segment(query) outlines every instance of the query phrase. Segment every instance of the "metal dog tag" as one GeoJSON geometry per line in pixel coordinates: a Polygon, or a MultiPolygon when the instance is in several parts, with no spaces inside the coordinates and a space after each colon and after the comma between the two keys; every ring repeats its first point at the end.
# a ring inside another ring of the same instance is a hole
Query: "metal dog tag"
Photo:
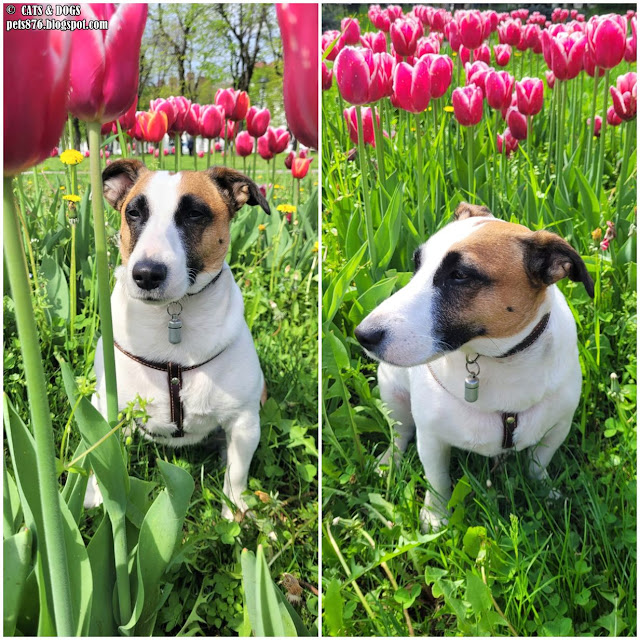
{"type": "Polygon", "coordinates": [[[179,315],[173,315],[168,323],[168,339],[171,344],[177,344],[181,342],[181,334],[182,322],[178,316],[179,315]]]}
{"type": "Polygon", "coordinates": [[[476,376],[472,376],[465,379],[465,391],[464,396],[466,401],[471,403],[477,401],[479,393],[479,380],[476,376]]]}

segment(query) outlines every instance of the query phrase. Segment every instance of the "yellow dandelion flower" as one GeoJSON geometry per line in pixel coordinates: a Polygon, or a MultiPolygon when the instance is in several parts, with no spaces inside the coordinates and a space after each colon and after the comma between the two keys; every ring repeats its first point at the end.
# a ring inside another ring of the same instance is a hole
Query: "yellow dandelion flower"
{"type": "Polygon", "coordinates": [[[274,189],[281,189],[282,187],[282,186],[278,184],[274,184],[274,189]]]}
{"type": "Polygon", "coordinates": [[[318,241],[316,241],[313,246],[312,251],[313,253],[317,253],[319,249],[319,245],[318,241]]]}
{"type": "Polygon", "coordinates": [[[60,159],[63,164],[70,165],[76,165],[80,163],[85,157],[78,151],[74,149],[67,149],[60,155],[60,159]]]}
{"type": "Polygon", "coordinates": [[[261,224],[258,225],[258,230],[261,232],[265,230],[267,225],[261,224]]]}
{"type": "Polygon", "coordinates": [[[281,204],[277,206],[277,210],[283,213],[295,213],[297,210],[295,206],[294,205],[286,204],[281,204]]]}
{"type": "Polygon", "coordinates": [[[452,54],[453,58],[454,57],[458,55],[457,52],[453,51],[452,54]]]}
{"type": "Polygon", "coordinates": [[[73,194],[63,195],[63,200],[64,200],[77,203],[81,201],[81,197],[77,195],[73,194]]]}
{"type": "Polygon", "coordinates": [[[601,240],[602,236],[602,231],[600,228],[596,228],[595,230],[591,232],[591,233],[593,240],[597,242],[601,240]]]}
{"type": "Polygon", "coordinates": [[[454,110],[453,106],[447,105],[444,107],[444,111],[449,113],[453,113],[454,111],[454,110]]]}
{"type": "Polygon", "coordinates": [[[61,187],[60,185],[60,190],[64,191],[65,189],[66,191],[66,188],[63,184],[61,187]]]}

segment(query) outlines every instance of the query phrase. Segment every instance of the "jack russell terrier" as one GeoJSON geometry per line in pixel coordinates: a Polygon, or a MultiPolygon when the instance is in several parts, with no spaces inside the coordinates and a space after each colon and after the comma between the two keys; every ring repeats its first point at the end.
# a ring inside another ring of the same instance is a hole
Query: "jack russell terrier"
{"type": "Polygon", "coordinates": [[[529,474],[537,480],[548,480],[547,465],[568,434],[582,388],[575,321],[562,293],[554,284],[564,277],[583,283],[589,296],[594,297],[594,285],[580,256],[565,240],[547,231],[534,232],[522,226],[495,219],[487,208],[463,203],[455,211],[455,220],[434,235],[414,253],[415,275],[407,285],[377,307],[356,329],[355,336],[369,355],[381,362],[378,372],[380,394],[397,423],[394,443],[383,455],[378,464],[388,464],[393,455],[396,464],[415,432],[419,454],[429,486],[420,518],[424,529],[438,529],[446,520],[451,490],[449,467],[451,446],[490,456],[530,447],[529,474]]]}
{"type": "MultiPolygon", "coordinates": [[[[138,425],[148,439],[173,447],[196,444],[220,426],[224,429],[227,447],[227,463],[223,493],[242,513],[248,509],[241,493],[246,489],[249,466],[260,439],[259,409],[265,391],[264,380],[250,331],[244,319],[243,297],[225,260],[229,244],[231,219],[244,204],[258,205],[269,215],[269,205],[254,182],[237,171],[218,166],[206,171],[152,172],[136,159],[123,159],[110,164],[103,172],[104,197],[121,214],[120,249],[123,265],[117,269],[112,304],[119,408],[123,408],[138,396],[150,399],[146,407],[149,418],[145,425],[138,425]]],[[[106,416],[106,389],[101,343],[97,346],[95,364],[97,387],[92,403],[106,416]]],[[[222,515],[229,520],[234,517],[228,504],[223,505],[222,515]]]]}

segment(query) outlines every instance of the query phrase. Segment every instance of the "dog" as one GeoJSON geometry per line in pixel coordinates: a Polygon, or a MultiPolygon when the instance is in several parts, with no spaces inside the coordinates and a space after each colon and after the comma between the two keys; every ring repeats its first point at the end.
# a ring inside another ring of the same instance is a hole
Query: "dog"
{"type": "MultiPolygon", "coordinates": [[[[137,398],[147,398],[148,422],[138,425],[145,437],[174,448],[199,443],[220,426],[225,431],[227,463],[223,491],[240,515],[248,510],[242,494],[246,487],[250,463],[260,440],[259,409],[267,391],[253,341],[244,317],[243,297],[225,260],[230,241],[229,226],[236,212],[244,205],[258,205],[269,215],[270,207],[256,184],[240,172],[219,166],[206,171],[153,172],[137,159],[122,159],[109,164],[102,174],[105,200],[121,214],[120,245],[122,264],[116,271],[116,283],[111,300],[113,320],[119,410],[137,398]]],[[[101,340],[96,351],[95,365],[97,384],[92,404],[106,416],[106,387],[101,340]]],[[[223,504],[222,517],[234,519],[230,505],[223,504]]]]}
{"type": "Polygon", "coordinates": [[[438,530],[447,520],[451,486],[449,467],[451,446],[495,457],[511,450],[529,449],[528,474],[537,480],[548,480],[547,465],[568,434],[581,392],[581,378],[575,321],[565,299],[555,283],[565,277],[584,285],[589,296],[594,296],[594,285],[580,256],[564,239],[545,230],[537,231],[494,218],[489,208],[463,203],[456,209],[453,220],[417,249],[414,255],[415,273],[407,285],[378,306],[356,327],[355,336],[370,357],[380,361],[378,376],[380,395],[397,423],[394,442],[379,460],[381,466],[393,459],[397,463],[415,432],[418,452],[429,486],[420,515],[423,530],[438,530]]]}

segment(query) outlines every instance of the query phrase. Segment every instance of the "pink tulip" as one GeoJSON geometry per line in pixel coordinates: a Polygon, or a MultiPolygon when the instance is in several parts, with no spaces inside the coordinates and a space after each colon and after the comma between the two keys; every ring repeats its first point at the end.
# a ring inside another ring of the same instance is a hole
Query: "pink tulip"
{"type": "Polygon", "coordinates": [[[234,139],[235,137],[236,126],[236,122],[230,120],[226,120],[221,131],[221,136],[224,140],[229,141],[234,139]]]}
{"type": "Polygon", "coordinates": [[[362,46],[371,50],[375,53],[380,53],[387,52],[387,43],[385,33],[381,31],[369,32],[360,35],[360,42],[362,46]]]}
{"type": "Polygon", "coordinates": [[[207,105],[201,108],[199,116],[199,132],[202,137],[208,139],[212,139],[220,136],[224,123],[224,110],[222,107],[215,105],[207,105]]]}
{"type": "Polygon", "coordinates": [[[417,45],[415,53],[416,57],[419,58],[427,54],[438,54],[440,50],[440,42],[437,38],[430,36],[426,37],[419,38],[417,45]]]}
{"type": "Polygon", "coordinates": [[[587,24],[587,38],[597,66],[606,69],[610,69],[618,65],[624,57],[626,46],[626,19],[622,16],[615,14],[610,14],[605,16],[593,16],[587,24]]]}
{"type": "Polygon", "coordinates": [[[192,103],[188,112],[186,113],[184,123],[184,130],[190,135],[195,137],[200,134],[199,118],[201,109],[200,105],[196,103],[192,103]]]}
{"type": "Polygon", "coordinates": [[[101,134],[102,136],[106,136],[117,132],[117,128],[114,120],[109,122],[101,124],[101,134]]]}
{"type": "Polygon", "coordinates": [[[461,46],[460,31],[458,23],[453,20],[445,25],[444,29],[444,33],[451,47],[452,51],[458,52],[461,46]]]}
{"type": "Polygon", "coordinates": [[[168,156],[169,154],[169,150],[166,148],[163,149],[163,154],[164,156],[168,156]]]}
{"type": "Polygon", "coordinates": [[[475,84],[481,90],[484,97],[485,92],[485,81],[487,73],[492,70],[486,63],[480,61],[465,65],[466,83],[469,84],[475,84]]]}
{"type": "Polygon", "coordinates": [[[159,149],[155,149],[154,153],[153,154],[155,158],[158,158],[159,156],[159,149]]]}
{"type": "Polygon", "coordinates": [[[552,15],[552,22],[557,23],[566,21],[569,16],[569,11],[558,7],[553,10],[552,15]]]}
{"type": "Polygon", "coordinates": [[[150,111],[164,111],[167,117],[168,127],[171,131],[176,118],[176,109],[175,102],[161,98],[150,101],[150,111]]]}
{"type": "Polygon", "coordinates": [[[483,100],[482,89],[474,84],[470,84],[466,86],[454,89],[452,96],[452,101],[454,110],[454,114],[457,120],[461,125],[466,127],[478,124],[482,120],[483,104],[483,100]]]}
{"type": "Polygon", "coordinates": [[[429,70],[431,94],[431,98],[438,98],[444,95],[447,91],[452,82],[453,62],[447,55],[427,54],[422,59],[427,61],[429,70]]]}
{"type": "Polygon", "coordinates": [[[265,134],[270,122],[270,111],[266,108],[262,109],[252,106],[247,113],[246,118],[247,130],[250,136],[258,138],[265,134]]]}
{"type": "Polygon", "coordinates": [[[445,25],[451,20],[451,16],[445,9],[439,8],[434,11],[431,18],[431,27],[432,31],[437,32],[443,32],[445,25]]]}
{"type": "Polygon", "coordinates": [[[183,96],[169,96],[168,101],[173,105],[175,116],[174,121],[170,126],[169,131],[170,135],[177,133],[182,133],[185,129],[185,121],[190,111],[191,105],[191,101],[183,96]]]}
{"type": "Polygon", "coordinates": [[[84,152],[84,156],[87,158],[91,157],[90,156],[90,152],[88,149],[84,152]]]}
{"type": "Polygon", "coordinates": [[[128,129],[127,132],[128,135],[136,140],[143,141],[144,137],[142,130],[138,121],[138,117],[144,112],[140,111],[136,111],[135,115],[136,119],[134,126],[128,129]]]}
{"type": "Polygon", "coordinates": [[[531,116],[540,112],[543,105],[543,93],[544,89],[543,80],[536,78],[531,78],[525,77],[520,81],[515,83],[518,110],[525,116],[531,116]]]}
{"type": "Polygon", "coordinates": [[[360,38],[360,28],[359,21],[355,18],[347,17],[342,19],[341,24],[341,31],[342,33],[341,38],[344,45],[355,45],[359,44],[360,38]]]}
{"type": "Polygon", "coordinates": [[[136,97],[138,86],[140,44],[147,17],[147,4],[123,3],[116,8],[114,4],[81,4],[81,19],[92,20],[108,20],[109,25],[107,30],[74,30],[72,34],[73,55],[71,60],[69,101],[68,108],[71,113],[82,120],[103,123],[117,119],[127,111],[136,97]]]}
{"type": "MultiPolygon", "coordinates": [[[[589,45],[587,41],[583,57],[583,67],[586,73],[591,77],[595,77],[595,71],[596,67],[595,58],[589,45]]],[[[605,68],[598,68],[598,77],[602,77],[605,73],[605,68]]]]}
{"type": "Polygon", "coordinates": [[[224,110],[225,119],[229,118],[235,107],[235,93],[234,89],[230,88],[228,89],[220,89],[216,91],[215,98],[215,104],[224,110]]]}
{"type": "Polygon", "coordinates": [[[499,154],[505,153],[508,158],[517,148],[518,146],[518,140],[514,138],[509,128],[506,128],[502,135],[498,134],[497,139],[497,150],[499,154]]]}
{"type": "Polygon", "coordinates": [[[403,17],[403,11],[401,6],[397,5],[389,5],[385,10],[389,16],[392,22],[403,17]]]}
{"type": "MultiPolygon", "coordinates": [[[[265,160],[271,160],[275,155],[271,150],[269,146],[269,142],[267,133],[263,137],[258,138],[257,147],[258,154],[265,160]]],[[[217,152],[220,150],[216,148],[217,152]]]]}
{"type": "Polygon", "coordinates": [[[293,162],[293,161],[296,156],[295,152],[293,150],[289,152],[289,153],[285,159],[284,162],[285,167],[290,171],[292,166],[293,162]]]}
{"type": "Polygon", "coordinates": [[[245,119],[250,106],[250,101],[248,93],[245,91],[237,91],[235,95],[235,103],[234,108],[229,118],[234,121],[238,122],[245,119]]]}
{"type": "Polygon", "coordinates": [[[587,118],[587,127],[591,129],[594,137],[600,137],[601,130],[602,124],[602,118],[596,114],[595,119],[595,125],[593,128],[591,125],[591,118],[587,118]]]}
{"type": "Polygon", "coordinates": [[[458,51],[459,58],[461,63],[464,68],[467,64],[471,62],[472,54],[471,50],[470,50],[465,47],[461,45],[458,51]]]}
{"type": "Polygon", "coordinates": [[[393,78],[393,93],[391,97],[391,101],[394,106],[413,113],[419,113],[425,110],[429,103],[431,96],[431,79],[428,61],[421,59],[412,67],[406,63],[402,62],[395,67],[393,78]]]}
{"type": "Polygon", "coordinates": [[[293,178],[300,180],[304,178],[307,174],[311,163],[314,158],[303,158],[299,157],[294,159],[292,164],[291,171],[293,178]]]}
{"type": "Polygon", "coordinates": [[[637,20],[634,15],[630,20],[632,35],[631,37],[627,38],[625,52],[624,57],[625,61],[631,63],[636,62],[637,58],[637,33],[636,28],[637,20]]]}
{"type": "Polygon", "coordinates": [[[473,62],[481,61],[490,66],[491,60],[491,55],[489,47],[487,44],[483,44],[473,51],[473,62]]]}
{"type": "Polygon", "coordinates": [[[319,73],[318,50],[318,4],[310,4],[276,4],[276,11],[280,28],[283,49],[284,69],[283,94],[285,111],[288,125],[296,139],[306,146],[318,148],[318,77],[319,73]]]}
{"type": "Polygon", "coordinates": [[[142,134],[142,139],[148,142],[158,142],[162,140],[167,131],[167,117],[165,113],[161,111],[155,112],[138,112],[136,118],[142,134]]]}
{"type": "Polygon", "coordinates": [[[555,77],[552,71],[548,70],[545,71],[545,76],[549,89],[553,89],[555,85],[555,77]]]}
{"type": "Polygon", "coordinates": [[[378,29],[384,32],[388,32],[391,24],[391,20],[389,16],[387,11],[382,11],[379,5],[372,5],[369,9],[368,15],[369,19],[376,29],[378,29]]]}
{"type": "Polygon", "coordinates": [[[374,54],[368,49],[357,49],[350,47],[345,47],[337,57],[333,69],[339,91],[344,99],[351,104],[360,105],[376,101],[385,96],[390,94],[392,72],[394,61],[392,56],[386,53],[374,54]]]}
{"type": "Polygon", "coordinates": [[[510,14],[513,19],[515,19],[526,20],[530,12],[526,9],[515,9],[517,10],[512,10],[510,14]]]}
{"type": "Polygon", "coordinates": [[[633,71],[617,77],[616,87],[610,87],[610,92],[612,97],[614,110],[616,114],[621,120],[626,121],[632,120],[636,117],[637,107],[637,76],[633,71]]]}
{"type": "Polygon", "coordinates": [[[59,149],[56,145],[51,151],[49,155],[49,157],[57,157],[59,154],[59,149]]]}
{"type": "Polygon", "coordinates": [[[340,41],[340,32],[336,30],[331,30],[322,34],[321,43],[323,58],[328,61],[334,61],[338,54],[342,48],[342,45],[340,41]],[[324,52],[334,42],[332,49],[325,57],[324,52]]]}
{"type": "MultiPolygon", "coordinates": [[[[118,120],[123,131],[128,129],[134,125],[136,120],[136,112],[138,100],[137,95],[128,109],[118,120]]],[[[117,132],[117,126],[116,129],[117,132]]]]}
{"type": "Polygon", "coordinates": [[[531,50],[535,53],[542,53],[541,31],[540,28],[537,24],[529,24],[524,27],[522,31],[522,35],[519,47],[522,50],[531,50]]]}
{"type": "Polygon", "coordinates": [[[484,39],[484,23],[480,11],[476,10],[470,10],[466,11],[461,11],[457,12],[456,21],[457,21],[460,35],[461,44],[471,50],[478,48],[482,43],[484,39]]]}
{"type": "Polygon", "coordinates": [[[237,155],[241,157],[246,157],[250,155],[253,151],[254,145],[253,137],[246,131],[242,131],[236,136],[235,141],[235,146],[237,155]]]}
{"type": "Polygon", "coordinates": [[[619,126],[624,121],[620,118],[619,118],[615,110],[614,106],[610,106],[607,111],[607,124],[611,126],[619,126]]]}
{"type": "MultiPolygon", "coordinates": [[[[223,151],[223,147],[221,143],[220,142],[216,142],[213,149],[215,152],[219,152],[223,151]]],[[[172,153],[174,153],[176,149],[172,149],[172,153]]]]}
{"type": "Polygon", "coordinates": [[[266,134],[270,151],[275,155],[284,152],[290,141],[290,133],[284,128],[277,128],[269,127],[266,134]]]}
{"type": "Polygon", "coordinates": [[[559,33],[556,37],[552,37],[546,29],[542,34],[543,54],[548,65],[554,73],[555,78],[562,81],[572,79],[576,77],[582,68],[585,47],[587,39],[584,35],[574,32],[570,34],[565,32],[559,33]]]}
{"type": "Polygon", "coordinates": [[[520,20],[509,19],[498,26],[498,35],[500,44],[508,44],[512,46],[519,46],[522,35],[522,25],[520,20]]]}
{"type": "Polygon", "coordinates": [[[510,45],[494,45],[493,49],[495,61],[498,66],[504,67],[509,63],[511,55],[511,49],[510,45]]]}
{"type": "Polygon", "coordinates": [[[333,82],[333,70],[327,67],[327,66],[323,60],[321,69],[322,71],[322,90],[326,91],[331,89],[333,82]]]}
{"type": "MultiPolygon", "coordinates": [[[[361,108],[361,114],[363,125],[363,139],[364,143],[376,147],[373,120],[373,110],[369,107],[349,107],[344,110],[343,114],[347,124],[350,139],[354,144],[358,143],[356,108],[361,108]]],[[[376,114],[377,123],[379,123],[379,115],[376,114]]]]}
{"type": "Polygon", "coordinates": [[[394,49],[397,54],[404,57],[414,55],[416,51],[418,40],[423,34],[423,27],[420,21],[410,18],[395,21],[391,26],[390,31],[391,41],[394,49]]]}
{"type": "Polygon", "coordinates": [[[513,88],[515,79],[512,75],[505,71],[491,71],[486,74],[485,81],[485,90],[487,102],[491,108],[501,111],[510,105],[513,88]]]}
{"type": "Polygon", "coordinates": [[[528,133],[527,126],[527,117],[519,111],[516,107],[511,107],[507,110],[506,117],[506,122],[514,138],[518,140],[526,139],[528,133]]]}

